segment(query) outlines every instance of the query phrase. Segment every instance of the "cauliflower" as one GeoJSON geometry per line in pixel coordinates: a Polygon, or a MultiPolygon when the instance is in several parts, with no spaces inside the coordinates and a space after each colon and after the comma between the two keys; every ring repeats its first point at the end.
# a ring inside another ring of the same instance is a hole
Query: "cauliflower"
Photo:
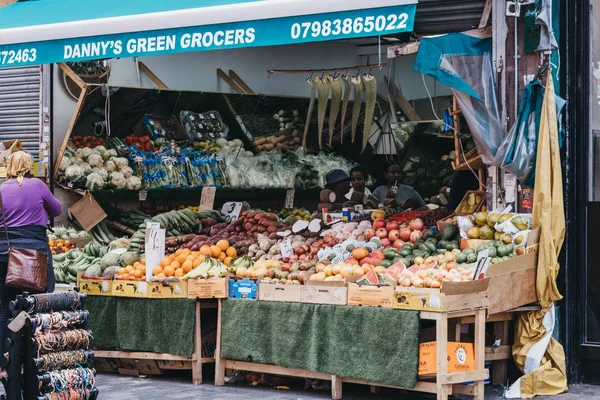
{"type": "Polygon", "coordinates": [[[108,171],[104,168],[94,168],[92,172],[94,172],[100,175],[105,181],[108,180],[109,175],[108,171]]]}
{"type": "Polygon", "coordinates": [[[99,167],[103,166],[103,159],[101,155],[97,154],[93,153],[95,154],[91,154],[88,158],[88,163],[93,167],[99,167]]]}
{"type": "Polygon", "coordinates": [[[126,179],[132,176],[133,174],[133,170],[132,168],[128,166],[125,166],[120,168],[120,171],[126,179]]]}
{"type": "Polygon", "coordinates": [[[71,165],[66,168],[65,173],[66,178],[70,181],[75,182],[83,181],[85,177],[85,173],[83,168],[81,166],[77,165],[71,165]]]}
{"type": "Polygon", "coordinates": [[[97,146],[93,149],[96,151],[101,154],[107,151],[107,149],[103,146],[97,146]]]}
{"type": "Polygon", "coordinates": [[[92,168],[89,163],[83,162],[81,165],[82,169],[83,167],[84,173],[85,175],[90,174],[92,172],[92,168]]]}
{"type": "Polygon", "coordinates": [[[110,182],[112,186],[116,189],[125,189],[127,185],[127,182],[125,178],[122,173],[118,172],[112,172],[110,175],[110,182]]]}
{"type": "Polygon", "coordinates": [[[67,157],[63,157],[63,158],[61,161],[59,168],[59,172],[63,172],[64,173],[67,167],[73,164],[73,158],[67,157]]]}
{"type": "Polygon", "coordinates": [[[118,168],[121,168],[129,165],[127,158],[119,157],[117,157],[112,159],[115,163],[118,168]]]}
{"type": "Polygon", "coordinates": [[[104,188],[105,186],[105,181],[104,179],[100,174],[96,172],[92,172],[87,176],[86,183],[85,187],[90,190],[100,190],[104,188]]]}
{"type": "Polygon", "coordinates": [[[117,171],[117,166],[113,160],[112,158],[111,160],[107,161],[105,165],[105,169],[109,172],[113,172],[117,171]]]}
{"type": "Polygon", "coordinates": [[[127,179],[127,189],[132,190],[138,190],[142,187],[142,183],[140,179],[136,176],[132,176],[128,178],[127,179]]]}
{"type": "Polygon", "coordinates": [[[81,150],[79,155],[82,159],[86,159],[88,158],[91,153],[92,155],[92,149],[85,147],[81,149],[78,150],[81,150]]]}

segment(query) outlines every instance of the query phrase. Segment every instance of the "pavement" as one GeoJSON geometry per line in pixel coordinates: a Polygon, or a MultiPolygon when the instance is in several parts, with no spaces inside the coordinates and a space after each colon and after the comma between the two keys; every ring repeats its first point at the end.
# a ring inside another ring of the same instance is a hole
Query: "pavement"
{"type": "MultiPolygon", "coordinates": [[[[317,392],[312,390],[303,390],[303,380],[298,380],[290,385],[291,390],[280,390],[265,386],[249,386],[245,384],[233,384],[222,387],[215,387],[211,381],[195,387],[191,382],[191,376],[181,373],[176,375],[143,377],[132,377],[115,374],[97,374],[97,386],[100,392],[99,400],[135,400],[139,399],[182,400],[194,400],[198,399],[223,400],[257,399],[266,400],[323,400],[331,398],[330,391],[326,390],[317,392]]],[[[343,389],[343,400],[363,400],[367,399],[388,400],[396,399],[409,400],[435,400],[435,395],[425,394],[382,388],[380,393],[376,395],[370,393],[368,386],[344,384],[343,389]]],[[[539,400],[575,400],[583,399],[587,400],[600,399],[600,386],[575,385],[570,387],[569,392],[561,395],[548,397],[535,397],[539,400]]],[[[486,387],[486,400],[496,400],[503,399],[502,388],[486,387]]],[[[457,396],[452,398],[458,400],[469,399],[473,397],[457,396]]]]}

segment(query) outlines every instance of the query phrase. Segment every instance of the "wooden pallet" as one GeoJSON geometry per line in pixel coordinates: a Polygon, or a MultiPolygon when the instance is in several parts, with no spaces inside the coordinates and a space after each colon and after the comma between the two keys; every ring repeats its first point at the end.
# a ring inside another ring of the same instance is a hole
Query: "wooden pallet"
{"type": "MultiPolygon", "coordinates": [[[[326,380],[331,381],[332,391],[332,399],[337,400],[342,398],[342,387],[344,382],[349,383],[370,385],[375,392],[378,387],[385,387],[437,394],[437,400],[447,400],[449,395],[456,394],[472,395],[475,400],[484,400],[484,382],[489,376],[489,372],[484,365],[486,357],[485,337],[486,309],[482,308],[463,311],[441,312],[421,312],[421,319],[435,321],[436,325],[437,349],[436,347],[437,372],[433,381],[418,381],[416,386],[411,389],[391,386],[295,368],[223,359],[221,355],[221,335],[222,331],[221,314],[221,300],[219,300],[217,319],[217,342],[215,354],[215,386],[223,386],[225,382],[225,370],[233,369],[278,375],[326,380]],[[448,373],[448,364],[447,355],[449,320],[460,320],[461,324],[468,323],[462,318],[471,318],[475,326],[475,370],[462,372],[448,373]],[[473,386],[461,385],[465,382],[474,382],[473,386]]],[[[490,351],[490,357],[505,357],[496,355],[496,351],[490,351]]]]}
{"type": "Polygon", "coordinates": [[[175,369],[192,369],[192,380],[195,385],[202,384],[203,380],[202,371],[202,365],[206,363],[215,363],[215,357],[202,357],[202,351],[203,343],[201,334],[202,330],[201,323],[201,309],[214,309],[220,306],[220,301],[218,305],[213,299],[208,299],[204,300],[197,300],[195,307],[194,347],[192,358],[173,355],[147,352],[110,351],[102,350],[94,350],[94,358],[110,358],[136,360],[172,361],[181,362],[175,369]]]}

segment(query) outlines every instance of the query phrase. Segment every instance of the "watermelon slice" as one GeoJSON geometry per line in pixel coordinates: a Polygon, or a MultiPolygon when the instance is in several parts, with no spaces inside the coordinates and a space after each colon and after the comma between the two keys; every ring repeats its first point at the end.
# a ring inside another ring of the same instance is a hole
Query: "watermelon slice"
{"type": "Polygon", "coordinates": [[[405,269],[404,265],[400,263],[399,264],[401,265],[395,264],[393,265],[387,269],[388,272],[392,272],[397,275],[399,276],[405,269]]]}
{"type": "Polygon", "coordinates": [[[421,269],[416,265],[413,265],[407,269],[413,273],[416,273],[421,269]]]}
{"type": "Polygon", "coordinates": [[[359,286],[368,285],[376,285],[380,282],[379,281],[377,274],[373,271],[369,271],[368,273],[363,276],[358,280],[356,282],[359,286]]]}

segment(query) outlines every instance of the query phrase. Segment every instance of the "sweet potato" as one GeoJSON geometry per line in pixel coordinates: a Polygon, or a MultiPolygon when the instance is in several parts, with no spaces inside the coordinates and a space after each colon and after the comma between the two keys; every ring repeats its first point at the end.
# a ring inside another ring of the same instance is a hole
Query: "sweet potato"
{"type": "Polygon", "coordinates": [[[264,213],[264,218],[274,221],[277,221],[278,219],[276,215],[271,213],[266,213],[265,215],[264,213]]]}

